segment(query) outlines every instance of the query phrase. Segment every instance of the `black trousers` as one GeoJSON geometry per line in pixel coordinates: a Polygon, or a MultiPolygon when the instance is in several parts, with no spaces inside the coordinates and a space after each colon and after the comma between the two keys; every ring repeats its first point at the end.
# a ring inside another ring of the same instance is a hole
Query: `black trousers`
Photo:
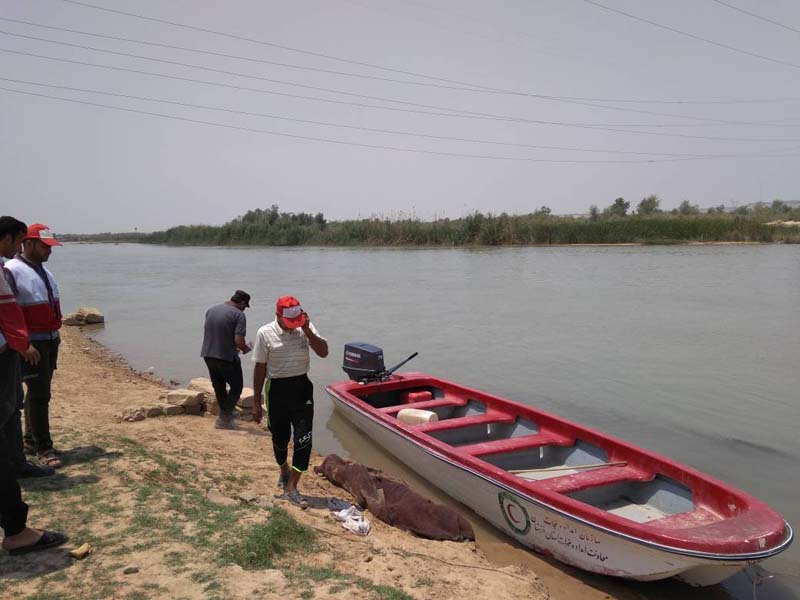
{"type": "Polygon", "coordinates": [[[221,411],[228,413],[232,412],[240,398],[243,387],[243,376],[241,363],[238,357],[235,361],[227,361],[215,358],[205,357],[204,359],[208,368],[209,374],[215,393],[216,398],[221,411]]]}
{"type": "Polygon", "coordinates": [[[54,372],[57,368],[58,354],[60,339],[36,341],[31,342],[39,352],[41,357],[39,364],[35,366],[23,362],[23,380],[27,388],[24,405],[25,432],[24,437],[25,445],[36,452],[44,452],[53,449],[53,443],[50,432],[49,411],[49,406],[51,398],[51,383],[54,372]]]}
{"type": "Polygon", "coordinates": [[[12,452],[11,444],[18,443],[7,439],[6,434],[8,422],[14,418],[17,410],[20,381],[20,358],[17,352],[8,349],[0,354],[0,526],[4,531],[6,536],[16,535],[24,530],[26,526],[28,507],[22,500],[21,491],[15,476],[11,458],[12,452]]]}
{"type": "Polygon", "coordinates": [[[272,434],[274,455],[278,464],[283,465],[287,462],[289,441],[293,433],[293,446],[292,469],[304,473],[308,468],[312,446],[312,434],[314,409],[313,398],[313,384],[305,374],[300,376],[270,380],[267,396],[267,404],[268,426],[272,434]]]}

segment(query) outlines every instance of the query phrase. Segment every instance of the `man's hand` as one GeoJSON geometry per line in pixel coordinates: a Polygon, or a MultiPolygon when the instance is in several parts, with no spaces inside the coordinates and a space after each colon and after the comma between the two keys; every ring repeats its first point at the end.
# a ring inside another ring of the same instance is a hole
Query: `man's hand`
{"type": "Polygon", "coordinates": [[[311,321],[307,314],[304,310],[302,314],[306,316],[305,324],[301,327],[308,340],[309,344],[316,354],[322,358],[325,358],[328,354],[328,346],[326,341],[322,338],[316,335],[311,328],[311,321]]]}
{"type": "Polygon", "coordinates": [[[25,361],[34,366],[38,365],[40,361],[40,354],[36,348],[32,344],[24,351],[20,352],[20,353],[25,361]]]}
{"type": "Polygon", "coordinates": [[[262,395],[259,393],[254,394],[253,418],[254,422],[258,424],[260,423],[263,417],[263,409],[262,405],[263,399],[262,395]]]}

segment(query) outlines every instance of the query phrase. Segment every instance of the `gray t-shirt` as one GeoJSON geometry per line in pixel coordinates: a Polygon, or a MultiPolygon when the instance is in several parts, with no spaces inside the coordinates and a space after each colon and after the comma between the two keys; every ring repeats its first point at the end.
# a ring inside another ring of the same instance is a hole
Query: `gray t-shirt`
{"type": "Polygon", "coordinates": [[[238,360],[238,350],[235,345],[234,336],[238,335],[244,337],[246,333],[246,318],[244,312],[232,305],[224,303],[212,307],[206,312],[203,343],[201,351],[201,357],[215,358],[232,362],[238,360]]]}

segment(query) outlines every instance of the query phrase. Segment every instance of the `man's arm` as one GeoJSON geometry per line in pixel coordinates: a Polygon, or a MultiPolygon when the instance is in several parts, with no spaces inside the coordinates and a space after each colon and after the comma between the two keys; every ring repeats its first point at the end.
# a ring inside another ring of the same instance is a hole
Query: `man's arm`
{"type": "Polygon", "coordinates": [[[266,378],[266,363],[255,363],[254,367],[253,382],[254,397],[253,418],[256,423],[260,422],[263,416],[262,404],[263,398],[263,391],[266,378]]]}
{"type": "Polygon", "coordinates": [[[243,354],[247,354],[252,349],[246,344],[244,336],[239,335],[235,335],[234,340],[235,345],[238,350],[243,354]]]}
{"type": "Polygon", "coordinates": [[[311,324],[311,321],[306,314],[306,321],[302,328],[308,340],[310,346],[319,357],[324,358],[328,355],[329,351],[327,341],[316,333],[311,324]]]}
{"type": "Polygon", "coordinates": [[[234,334],[234,343],[237,349],[243,354],[247,354],[251,349],[245,342],[246,328],[246,317],[243,312],[240,312],[236,324],[234,334]]]}
{"type": "Polygon", "coordinates": [[[12,274],[1,266],[2,272],[0,276],[0,327],[5,337],[8,348],[19,352],[25,360],[33,365],[39,364],[39,352],[31,345],[24,316],[15,298],[15,289],[11,282],[13,278],[12,274]]]}

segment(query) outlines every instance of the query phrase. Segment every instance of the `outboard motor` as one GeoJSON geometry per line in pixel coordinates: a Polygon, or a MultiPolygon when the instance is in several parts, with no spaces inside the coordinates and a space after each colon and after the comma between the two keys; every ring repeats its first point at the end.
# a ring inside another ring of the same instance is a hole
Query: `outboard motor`
{"type": "Polygon", "coordinates": [[[363,383],[382,381],[388,380],[395,371],[412,359],[417,356],[416,352],[390,369],[386,369],[384,365],[383,350],[371,344],[360,342],[346,343],[344,347],[343,368],[351,380],[363,383]]]}

